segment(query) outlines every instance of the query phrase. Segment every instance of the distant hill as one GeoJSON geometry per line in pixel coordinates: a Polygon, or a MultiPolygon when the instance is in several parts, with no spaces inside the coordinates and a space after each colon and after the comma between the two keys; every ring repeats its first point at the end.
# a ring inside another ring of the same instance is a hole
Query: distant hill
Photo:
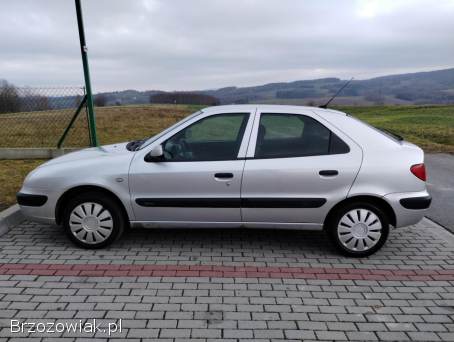
{"type": "MultiPolygon", "coordinates": [[[[443,104],[454,103],[454,68],[449,69],[378,77],[365,80],[353,80],[334,102],[340,105],[370,105],[393,104],[443,104]]],[[[218,89],[193,91],[198,93],[210,95],[219,99],[221,104],[244,103],[308,104],[313,105],[321,104],[334,94],[346,81],[338,78],[324,78],[312,80],[302,80],[290,82],[272,83],[257,86],[243,87],[227,87],[218,89]]],[[[121,104],[141,104],[150,102],[150,96],[161,92],[156,90],[148,91],[125,90],[117,92],[105,93],[108,105],[121,104]]]]}

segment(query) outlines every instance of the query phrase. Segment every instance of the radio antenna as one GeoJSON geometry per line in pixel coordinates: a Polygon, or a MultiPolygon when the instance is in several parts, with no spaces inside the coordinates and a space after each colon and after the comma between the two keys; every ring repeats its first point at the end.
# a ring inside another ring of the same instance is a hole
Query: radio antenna
{"type": "Polygon", "coordinates": [[[332,96],[324,105],[320,105],[319,108],[323,108],[326,109],[329,104],[341,93],[343,89],[344,89],[351,83],[354,78],[353,76],[349,81],[348,81],[332,96]]]}

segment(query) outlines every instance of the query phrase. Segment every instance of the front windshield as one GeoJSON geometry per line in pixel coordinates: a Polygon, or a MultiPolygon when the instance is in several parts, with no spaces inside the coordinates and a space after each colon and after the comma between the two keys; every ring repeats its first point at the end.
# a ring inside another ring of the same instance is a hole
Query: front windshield
{"type": "Polygon", "coordinates": [[[144,139],[142,144],[136,149],[138,150],[142,149],[155,141],[168,132],[179,126],[183,124],[194,117],[202,113],[202,111],[199,111],[192,114],[180,121],[171,126],[159,133],[149,138],[144,139]]]}

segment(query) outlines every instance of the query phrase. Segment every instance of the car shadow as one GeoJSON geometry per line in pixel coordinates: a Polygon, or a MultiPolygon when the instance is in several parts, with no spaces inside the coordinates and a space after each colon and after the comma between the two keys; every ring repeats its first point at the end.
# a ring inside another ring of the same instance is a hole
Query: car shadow
{"type": "Polygon", "coordinates": [[[0,238],[0,262],[10,262],[15,259],[24,262],[48,262],[54,260],[65,260],[73,262],[101,263],[193,263],[246,264],[277,265],[330,264],[339,263],[344,265],[363,264],[378,266],[405,264],[418,265],[428,263],[432,265],[450,263],[449,259],[432,260],[435,253],[448,253],[451,247],[445,242],[435,238],[429,230],[411,227],[392,230],[388,241],[383,248],[370,257],[360,259],[344,257],[333,247],[324,231],[310,231],[267,229],[222,229],[218,228],[190,229],[128,229],[120,239],[107,247],[95,250],[82,249],[70,242],[61,227],[25,222],[13,228],[0,238]]]}
{"type": "Polygon", "coordinates": [[[170,246],[187,249],[192,249],[196,248],[200,251],[209,250],[213,252],[227,250],[246,253],[257,251],[262,251],[270,253],[278,253],[279,251],[287,253],[308,253],[317,254],[321,256],[334,255],[338,255],[324,232],[320,231],[283,230],[275,229],[244,229],[238,228],[228,229],[224,228],[178,229],[148,229],[136,228],[126,231],[122,238],[113,245],[112,248],[119,247],[133,246],[137,247],[170,246]]]}

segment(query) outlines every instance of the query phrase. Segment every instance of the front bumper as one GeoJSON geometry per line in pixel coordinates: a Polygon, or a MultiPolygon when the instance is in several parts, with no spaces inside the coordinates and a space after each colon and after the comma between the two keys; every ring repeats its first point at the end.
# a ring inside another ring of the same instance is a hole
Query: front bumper
{"type": "Polygon", "coordinates": [[[17,201],[20,206],[24,206],[39,207],[43,206],[47,201],[48,197],[44,195],[32,194],[30,194],[19,192],[16,195],[17,201]]]}
{"type": "Polygon", "coordinates": [[[48,224],[55,224],[55,205],[59,194],[51,192],[46,189],[34,188],[24,186],[16,196],[19,205],[22,213],[25,217],[32,221],[48,224]]]}
{"type": "Polygon", "coordinates": [[[416,224],[423,218],[431,202],[431,197],[427,191],[419,191],[421,192],[392,193],[383,197],[390,204],[394,211],[396,218],[396,227],[403,227],[416,224]]]}

